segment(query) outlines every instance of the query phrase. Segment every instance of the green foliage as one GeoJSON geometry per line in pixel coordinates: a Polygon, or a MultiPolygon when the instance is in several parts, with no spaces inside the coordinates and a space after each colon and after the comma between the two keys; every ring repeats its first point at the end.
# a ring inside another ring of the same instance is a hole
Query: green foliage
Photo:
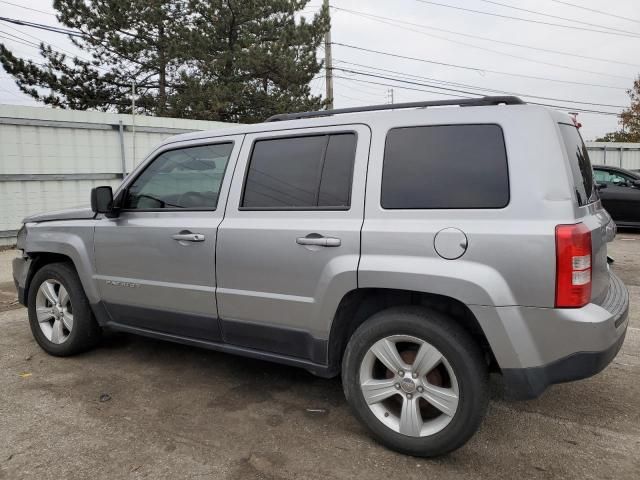
{"type": "Polygon", "coordinates": [[[45,62],[41,64],[16,57],[5,45],[0,44],[0,61],[7,72],[13,76],[22,91],[47,104],[62,108],[131,112],[131,85],[135,80],[137,95],[137,113],[200,119],[246,122],[260,121],[272,114],[321,108],[326,104],[321,97],[311,95],[309,83],[323,67],[315,54],[329,25],[328,11],[323,9],[310,20],[295,16],[310,0],[53,0],[60,23],[82,33],[82,37],[70,37],[76,46],[82,50],[81,58],[68,56],[42,43],[39,50],[45,62]]]}
{"type": "Polygon", "coordinates": [[[640,75],[635,81],[632,88],[626,92],[630,95],[631,103],[630,107],[622,112],[620,119],[621,130],[615,132],[611,132],[602,137],[597,139],[597,141],[612,142],[640,142],[640,75]]]}

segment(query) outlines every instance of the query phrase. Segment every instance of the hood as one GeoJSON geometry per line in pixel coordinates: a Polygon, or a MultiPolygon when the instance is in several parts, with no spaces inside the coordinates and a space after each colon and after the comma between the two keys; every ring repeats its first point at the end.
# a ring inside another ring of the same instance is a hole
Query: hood
{"type": "Polygon", "coordinates": [[[80,208],[76,208],[60,210],[37,214],[29,216],[23,219],[23,223],[52,221],[59,220],[72,220],[91,219],[95,217],[95,213],[89,207],[84,207],[80,208]]]}

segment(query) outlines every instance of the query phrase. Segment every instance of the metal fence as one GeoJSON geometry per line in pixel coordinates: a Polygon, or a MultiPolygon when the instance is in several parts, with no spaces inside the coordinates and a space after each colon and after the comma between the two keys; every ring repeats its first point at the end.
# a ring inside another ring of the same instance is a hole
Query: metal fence
{"type": "Polygon", "coordinates": [[[640,169],[640,143],[601,142],[586,142],[589,153],[590,160],[593,165],[609,165],[621,167],[627,169],[640,169]]]}
{"type": "Polygon", "coordinates": [[[7,105],[0,105],[0,246],[15,243],[15,236],[23,218],[34,213],[89,204],[89,192],[92,187],[105,184],[117,186],[127,172],[131,171],[153,148],[167,137],[181,133],[228,127],[226,123],[166,118],[126,115],[7,105]]]}

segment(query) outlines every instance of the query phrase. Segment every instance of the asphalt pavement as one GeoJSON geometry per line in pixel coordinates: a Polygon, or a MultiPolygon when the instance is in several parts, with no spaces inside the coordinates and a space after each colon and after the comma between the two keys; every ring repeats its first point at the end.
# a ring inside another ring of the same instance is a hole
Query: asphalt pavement
{"type": "Polygon", "coordinates": [[[431,460],[413,458],[389,451],[372,440],[351,414],[343,396],[339,379],[323,380],[299,369],[123,334],[110,334],[99,349],[72,358],[55,358],[41,351],[29,332],[26,310],[16,303],[10,271],[10,259],[16,251],[0,252],[0,479],[118,479],[122,478],[289,479],[491,479],[495,478],[640,479],[640,235],[621,231],[609,251],[616,261],[613,267],[628,285],[632,298],[630,327],[622,351],[604,372],[587,380],[552,387],[538,400],[513,403],[500,399],[498,381],[493,380],[493,397],[486,420],[478,433],[465,447],[445,457],[431,460]]]}

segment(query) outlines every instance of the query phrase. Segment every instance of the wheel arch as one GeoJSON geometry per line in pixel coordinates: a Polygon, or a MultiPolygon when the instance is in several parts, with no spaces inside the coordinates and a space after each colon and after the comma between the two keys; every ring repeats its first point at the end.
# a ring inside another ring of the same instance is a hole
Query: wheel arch
{"type": "Polygon", "coordinates": [[[476,317],[466,304],[452,297],[424,292],[396,289],[374,288],[360,288],[348,292],[341,300],[331,325],[328,347],[328,361],[330,370],[338,372],[348,342],[355,330],[369,318],[376,313],[391,307],[413,305],[435,310],[452,318],[465,329],[480,346],[484,354],[489,367],[493,370],[499,370],[492,348],[483,328],[476,317]]]}
{"type": "MultiPolygon", "coordinates": [[[[86,295],[92,305],[98,303],[100,299],[93,277],[93,225],[64,222],[45,222],[33,224],[27,224],[27,230],[26,243],[24,253],[32,259],[32,264],[29,274],[29,282],[36,271],[45,265],[59,261],[70,263],[74,267],[86,295]]],[[[28,292],[28,286],[24,289],[28,292]]]]}
{"type": "Polygon", "coordinates": [[[31,282],[36,273],[45,266],[55,263],[66,263],[72,265],[77,272],[77,269],[71,257],[63,254],[51,252],[29,252],[28,255],[31,260],[25,283],[24,296],[24,304],[28,305],[28,298],[31,282]]]}

